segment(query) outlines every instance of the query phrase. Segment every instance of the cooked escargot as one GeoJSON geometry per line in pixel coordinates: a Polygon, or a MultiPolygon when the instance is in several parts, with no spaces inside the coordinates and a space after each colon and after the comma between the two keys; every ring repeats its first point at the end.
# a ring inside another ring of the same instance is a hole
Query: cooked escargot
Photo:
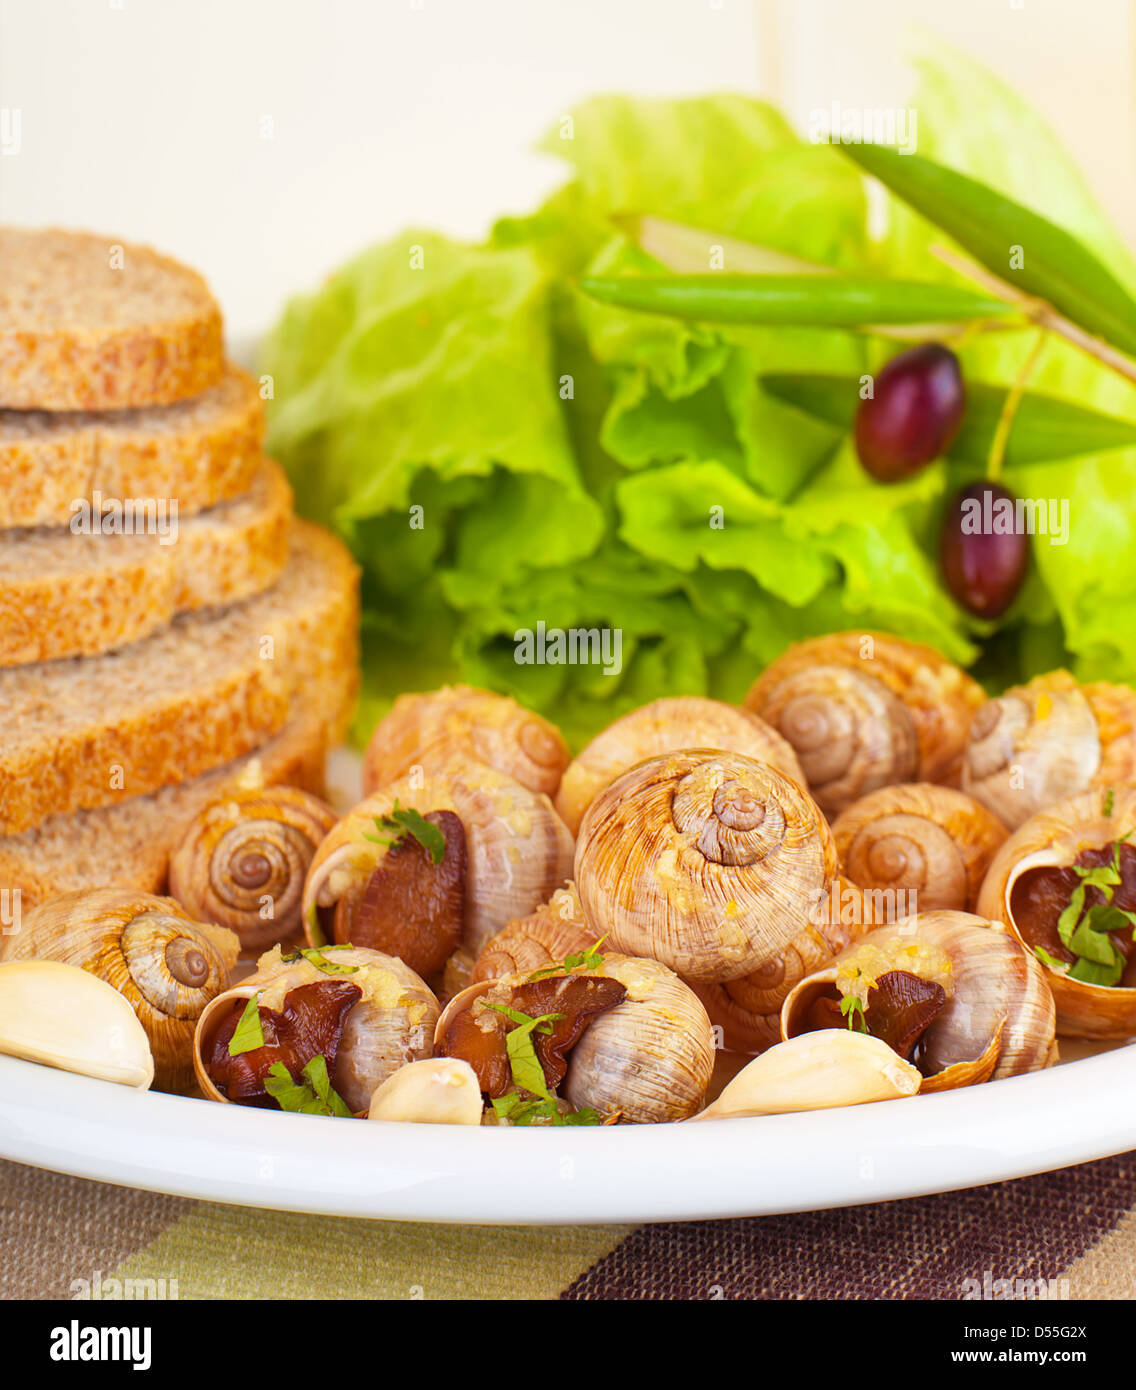
{"type": "Polygon", "coordinates": [[[581,826],[574,877],[586,918],[606,934],[613,950],[662,961],[686,980],[707,983],[740,978],[776,958],[792,943],[801,927],[829,890],[836,871],[835,852],[828,826],[807,792],[767,764],[738,754],[709,749],[688,749],[646,760],[619,777],[592,802],[581,826]]]}
{"type": "Polygon", "coordinates": [[[317,846],[335,825],[336,815],[328,805],[311,794],[295,788],[276,786],[263,789],[239,790],[205,808],[187,828],[169,863],[169,893],[194,917],[219,923],[237,933],[243,952],[259,952],[276,942],[286,942],[300,934],[303,883],[317,846]]]}
{"type": "Polygon", "coordinates": [[[440,1006],[425,983],[399,959],[368,949],[331,946],[284,955],[278,946],[262,957],[254,974],[213,1001],[200,1016],[194,1039],[193,1061],[201,1091],[209,1099],[262,1108],[277,1108],[280,1102],[271,1094],[276,1063],[298,1084],[313,1060],[322,1056],[331,1086],[352,1114],[366,1111],[377,1088],[405,1064],[429,1057],[440,1006]],[[259,1039],[239,1039],[234,1049],[234,1036],[253,998],[257,1001],[259,1039]]]}
{"type": "Polygon", "coordinates": [[[1058,670],[1011,689],[997,699],[987,701],[974,716],[963,762],[961,787],[992,810],[1012,830],[1043,808],[1092,787],[1119,786],[1136,778],[1136,692],[1125,686],[1097,683],[1080,686],[1068,672],[1058,670]]]}
{"type": "Polygon", "coordinates": [[[506,1041],[521,1020],[514,1015],[551,1019],[548,1031],[534,1030],[532,1036],[546,1089],[574,1107],[637,1124],[686,1119],[700,1108],[711,1078],[715,1055],[709,1019],[694,993],[660,962],[605,953],[600,965],[537,974],[517,974],[473,984],[449,1002],[437,1025],[435,1045],[440,1054],[465,1060],[473,1067],[485,1096],[499,1099],[517,1088],[506,1041]]]}
{"type": "Polygon", "coordinates": [[[981,804],[958,790],[928,783],[908,783],[878,789],[849,806],[833,823],[832,830],[843,873],[866,893],[903,895],[903,908],[892,917],[937,909],[972,910],[986,869],[1008,832],[999,820],[981,804]]]}
{"type": "Polygon", "coordinates": [[[468,983],[477,983],[516,973],[531,973],[562,961],[573,954],[585,951],[597,941],[599,935],[585,921],[575,884],[570,883],[552,895],[551,899],[526,917],[513,920],[489,940],[475,961],[468,983]]]}
{"type": "Polygon", "coordinates": [[[64,1070],[145,1090],[154,1079],[154,1063],[147,1034],[124,996],[103,980],[79,967],[49,960],[19,960],[0,963],[0,1053],[64,1070]]]}
{"type": "Polygon", "coordinates": [[[312,946],[328,940],[369,947],[398,956],[425,978],[433,978],[461,948],[471,963],[488,939],[511,919],[524,916],[543,902],[571,875],[573,840],[548,800],[488,765],[455,765],[390,783],[354,808],[323,841],[311,864],[304,892],[303,915],[305,933],[312,946]]]}
{"type": "Polygon", "coordinates": [[[596,736],[567,767],[554,801],[557,811],[575,835],[585,812],[596,795],[627,769],[646,758],[685,748],[716,748],[741,753],[771,764],[786,776],[804,785],[804,775],[789,742],[752,712],[711,699],[699,697],[660,698],[621,717],[596,736]]]}
{"type": "Polygon", "coordinates": [[[863,795],[882,786],[919,780],[956,786],[971,716],[985,698],[981,688],[963,671],[930,648],[885,635],[845,632],[802,642],[789,648],[766,669],[746,696],[745,705],[780,732],[796,750],[810,793],[826,813],[834,816],[863,795]]]}
{"type": "Polygon", "coordinates": [[[196,1021],[208,1004],[230,986],[230,970],[238,958],[238,939],[226,929],[192,920],[174,900],[126,890],[101,889],[73,892],[44,903],[25,913],[19,933],[0,939],[0,954],[6,960],[51,960],[80,967],[107,982],[124,996],[149,1038],[154,1061],[156,1090],[184,1092],[193,1089],[192,1040],[196,1021]]]}
{"type": "Polygon", "coordinates": [[[922,1074],[921,1091],[949,1089],[1045,1068],[1056,1060],[1054,1000],[1037,961],[1002,925],[968,913],[946,910],[923,913],[866,934],[826,967],[798,984],[785,1000],[782,1011],[783,1038],[839,1027],[855,1027],[884,1041],[922,1074]]]}
{"type": "Polygon", "coordinates": [[[721,1048],[734,1052],[761,1053],[781,1040],[780,1016],[783,1002],[795,985],[829,962],[834,956],[872,928],[894,920],[886,904],[865,896],[857,886],[839,876],[810,917],[802,916],[792,942],[757,970],[737,979],[715,984],[692,984],[706,1008],[721,1048]]]}
{"type": "Polygon", "coordinates": [[[376,725],[363,760],[363,786],[366,795],[418,768],[429,772],[454,758],[474,760],[502,771],[534,792],[553,795],[571,755],[556,726],[506,696],[458,684],[427,693],[406,694],[397,698],[390,712],[376,725]]]}
{"type": "Polygon", "coordinates": [[[1124,1038],[1136,1035],[1136,948],[1131,914],[1136,912],[1136,846],[1129,842],[1136,827],[1136,789],[1091,790],[1059,802],[1029,819],[1012,834],[992,861],[979,895],[978,912],[1005,923],[1031,954],[1037,955],[1055,999],[1059,1033],[1075,1037],[1124,1038]]]}

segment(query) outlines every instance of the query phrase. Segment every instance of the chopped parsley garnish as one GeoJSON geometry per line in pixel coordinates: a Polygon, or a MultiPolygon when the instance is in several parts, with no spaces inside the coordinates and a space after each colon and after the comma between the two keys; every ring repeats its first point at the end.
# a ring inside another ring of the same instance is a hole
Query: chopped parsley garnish
{"type": "MultiPolygon", "coordinates": [[[[1111,860],[1106,864],[1089,867],[1072,865],[1072,870],[1080,880],[1058,920],[1057,929],[1061,942],[1078,959],[1066,970],[1069,978],[1096,985],[1115,986],[1122,978],[1127,961],[1113,939],[1112,932],[1131,930],[1136,941],[1136,914],[1119,908],[1112,901],[1115,890],[1123,881],[1120,865],[1120,849],[1130,836],[1125,835],[1114,842],[1111,860]],[[1085,899],[1089,888],[1095,888],[1104,900],[1086,908],[1085,899]]],[[[1041,947],[1034,951],[1051,969],[1063,968],[1063,963],[1056,963],[1047,951],[1043,956],[1041,947]]]]}
{"type": "Polygon", "coordinates": [[[275,1099],[283,1110],[294,1113],[315,1114],[353,1118],[353,1113],[331,1085],[325,1057],[317,1054],[302,1069],[303,1082],[296,1082],[282,1061],[274,1063],[265,1082],[265,1091],[275,1099]]]}
{"type": "Polygon", "coordinates": [[[445,837],[440,829],[412,808],[403,809],[396,798],[391,814],[373,818],[379,835],[364,834],[363,838],[371,842],[393,847],[409,834],[426,850],[435,866],[443,861],[446,848],[445,837]]]}
{"type": "Polygon", "coordinates": [[[847,1021],[848,1027],[864,1033],[868,1032],[865,1015],[865,1007],[858,995],[850,994],[841,998],[840,1009],[842,1015],[847,1021]]]}
{"type": "Polygon", "coordinates": [[[1115,799],[1115,793],[1113,788],[1109,787],[1105,792],[1103,808],[1103,814],[1107,819],[1113,815],[1115,799]]]}
{"type": "Polygon", "coordinates": [[[543,1068],[536,1054],[532,1036],[536,1030],[548,1036],[553,1033],[552,1023],[563,1018],[563,1014],[553,1013],[534,1018],[512,1007],[485,1002],[486,1006],[503,1014],[518,1025],[506,1035],[506,1046],[514,1084],[550,1102],[554,1099],[548,1090],[543,1068]]]}
{"type": "Polygon", "coordinates": [[[601,968],[604,958],[600,948],[606,939],[607,934],[583,951],[570,954],[562,961],[540,969],[529,975],[528,980],[532,982],[561,973],[568,973],[579,967],[594,970],[601,968]]]}
{"type": "Polygon", "coordinates": [[[229,1056],[234,1057],[266,1046],[259,1014],[260,990],[250,997],[228,1045],[229,1056]]]}
{"type": "Polygon", "coordinates": [[[598,1113],[590,1107],[584,1107],[575,1112],[561,1113],[555,1099],[524,1100],[515,1092],[491,1101],[496,1116],[516,1126],[529,1126],[543,1121],[555,1126],[595,1126],[603,1123],[598,1113]]]}
{"type": "MultiPolygon", "coordinates": [[[[318,948],[299,948],[286,954],[282,953],[281,959],[286,963],[294,963],[302,958],[326,974],[333,975],[349,975],[357,972],[360,967],[329,960],[318,948]]],[[[340,947],[341,950],[349,947],[340,947]]]]}

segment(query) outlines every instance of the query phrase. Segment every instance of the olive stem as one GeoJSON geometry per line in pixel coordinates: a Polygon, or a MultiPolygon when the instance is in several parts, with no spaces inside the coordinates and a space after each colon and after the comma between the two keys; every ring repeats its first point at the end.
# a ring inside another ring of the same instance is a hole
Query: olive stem
{"type": "Polygon", "coordinates": [[[1034,344],[1015,381],[1006,395],[992,442],[987,471],[987,481],[998,482],[1001,477],[1005,454],[1011,429],[1027,385],[1048,340],[1048,329],[1042,327],[1034,344]]]}
{"type": "Polygon", "coordinates": [[[1033,323],[1060,336],[1132,384],[1136,386],[1136,363],[1101,339],[1085,331],[1059,313],[1048,301],[1023,294],[1005,281],[966,258],[941,245],[932,245],[930,253],[941,261],[1005,301],[1022,309],[1033,323]]]}

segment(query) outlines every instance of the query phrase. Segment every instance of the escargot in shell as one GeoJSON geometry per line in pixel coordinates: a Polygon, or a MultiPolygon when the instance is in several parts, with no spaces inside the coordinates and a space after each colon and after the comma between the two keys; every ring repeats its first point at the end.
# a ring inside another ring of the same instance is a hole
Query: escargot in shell
{"type": "Polygon", "coordinates": [[[1136,1035],[1136,951],[1131,914],[1136,912],[1136,789],[1095,789],[1062,801],[1031,817],[1010,836],[992,862],[979,892],[978,911],[1004,923],[1039,962],[1056,1001],[1059,1032],[1072,1037],[1124,1038],[1136,1035]]]}
{"type": "Polygon", "coordinates": [[[273,1067],[280,1064],[297,1085],[314,1059],[322,1058],[331,1086],[352,1115],[366,1111],[376,1090],[403,1065],[429,1057],[440,1006],[429,987],[401,960],[368,949],[330,946],[321,951],[308,950],[285,954],[278,947],[262,956],[255,974],[211,1002],[198,1021],[193,1044],[193,1063],[202,1093],[209,1099],[262,1108],[279,1108],[280,1100],[272,1095],[273,1067]],[[256,1037],[233,1040],[253,999],[256,1003],[256,1037]]]}
{"type": "Polygon", "coordinates": [[[1081,685],[1066,671],[1055,671],[1008,690],[1000,697],[986,702],[973,717],[962,767],[961,787],[995,813],[1011,830],[1045,807],[1093,787],[1120,786],[1136,778],[1136,693],[1127,687],[1103,682],[1081,685]]]}
{"type": "Polygon", "coordinates": [[[452,760],[479,762],[505,773],[534,792],[554,795],[570,755],[556,726],[506,696],[459,684],[430,692],[401,695],[375,728],[364,757],[363,783],[366,796],[415,769],[433,770],[452,760]]]}
{"type": "Polygon", "coordinates": [[[956,785],[971,717],[985,697],[978,683],[932,649],[883,634],[845,632],[800,642],[778,657],[755,682],[744,703],[788,740],[800,761],[811,794],[826,813],[833,816],[869,791],[894,783],[922,781],[956,785]]]}
{"type": "Polygon", "coordinates": [[[300,934],[303,884],[318,845],[336,824],[335,812],[319,798],[296,788],[277,786],[262,789],[240,790],[209,805],[190,823],[170,858],[169,893],[197,918],[216,922],[236,932],[244,952],[259,952],[271,944],[289,941],[300,934]]]}
{"type": "Polygon", "coordinates": [[[117,989],[135,1012],[151,1043],[155,1089],[182,1092],[193,1090],[192,1040],[196,1021],[211,1001],[230,987],[230,970],[239,955],[237,937],[226,929],[191,919],[175,900],[127,890],[103,889],[72,892],[42,904],[25,913],[18,933],[0,938],[0,955],[5,960],[49,960],[80,967],[117,989]]]}
{"type": "Polygon", "coordinates": [[[843,873],[866,893],[903,895],[905,910],[894,915],[903,916],[919,910],[948,909],[972,911],[985,871],[1008,832],[995,815],[964,792],[928,783],[907,783],[879,789],[851,804],[833,823],[832,830],[843,873]]]}
{"type": "Polygon", "coordinates": [[[751,711],[703,697],[660,698],[617,719],[593,739],[567,767],[555,798],[555,807],[571,831],[577,834],[583,815],[596,795],[627,769],[646,758],[685,748],[709,747],[738,752],[768,763],[786,776],[804,785],[804,775],[789,742],[751,711]]]}
{"type": "Polygon", "coordinates": [[[646,760],[619,777],[592,802],[582,822],[573,875],[587,920],[605,934],[614,950],[660,960],[689,982],[714,983],[747,975],[783,953],[829,890],[836,872],[836,854],[827,824],[807,792],[768,764],[738,754],[709,749],[688,749],[646,760]]]}
{"type": "Polygon", "coordinates": [[[435,978],[459,953],[465,960],[463,975],[487,941],[512,919],[525,916],[547,900],[571,875],[573,840],[546,797],[525,787],[506,774],[483,764],[453,765],[391,783],[364,800],[336,825],[315,853],[305,885],[303,915],[305,933],[311,946],[328,940],[365,946],[399,956],[425,978],[435,978]]]}
{"type": "Polygon", "coordinates": [[[781,1009],[783,1039],[841,1026],[860,1028],[887,1043],[899,1057],[917,1067],[922,1076],[921,1091],[949,1089],[1045,1068],[1056,1060],[1054,999],[1036,960],[1005,927],[972,914],[946,910],[919,914],[898,923],[871,931],[838,956],[834,962],[797,984],[781,1009]]]}

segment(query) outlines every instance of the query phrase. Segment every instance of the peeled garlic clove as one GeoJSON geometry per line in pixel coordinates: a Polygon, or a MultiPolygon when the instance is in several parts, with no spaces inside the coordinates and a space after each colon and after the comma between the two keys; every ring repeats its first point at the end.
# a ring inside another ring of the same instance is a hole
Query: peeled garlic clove
{"type": "Polygon", "coordinates": [[[658,699],[621,717],[596,736],[567,768],[553,803],[572,833],[577,834],[584,814],[595,797],[618,776],[642,760],[684,748],[715,748],[735,752],[767,762],[788,777],[804,786],[804,773],[789,742],[753,712],[704,697],[676,697],[658,699]]]}
{"type": "Polygon", "coordinates": [[[468,1063],[458,1058],[442,1057],[412,1062],[401,1068],[379,1086],[372,1097],[368,1116],[370,1120],[439,1124],[480,1125],[483,1112],[483,1101],[476,1074],[468,1063]]]}
{"type": "Polygon", "coordinates": [[[746,1066],[696,1120],[744,1117],[840,1107],[909,1096],[918,1092],[922,1078],[917,1069],[897,1056],[884,1042],[870,1035],[847,1029],[831,1029],[805,1034],[774,1046],[746,1066]]]}
{"type": "Polygon", "coordinates": [[[418,768],[432,771],[454,758],[482,763],[504,772],[535,793],[554,794],[570,755],[557,727],[507,696],[458,684],[430,692],[401,695],[374,730],[363,760],[363,783],[365,796],[418,768]]]}
{"type": "Polygon", "coordinates": [[[22,960],[0,964],[0,1053],[61,1069],[146,1090],[154,1079],[154,1065],[147,1034],[126,999],[107,983],[79,967],[43,960],[22,960]]]}
{"type": "Polygon", "coordinates": [[[971,717],[985,699],[981,687],[959,668],[931,648],[886,635],[845,632],[797,643],[776,659],[750,689],[744,704],[781,732],[794,747],[808,781],[809,790],[825,812],[834,816],[864,794],[882,786],[915,780],[956,785],[971,717]]]}

